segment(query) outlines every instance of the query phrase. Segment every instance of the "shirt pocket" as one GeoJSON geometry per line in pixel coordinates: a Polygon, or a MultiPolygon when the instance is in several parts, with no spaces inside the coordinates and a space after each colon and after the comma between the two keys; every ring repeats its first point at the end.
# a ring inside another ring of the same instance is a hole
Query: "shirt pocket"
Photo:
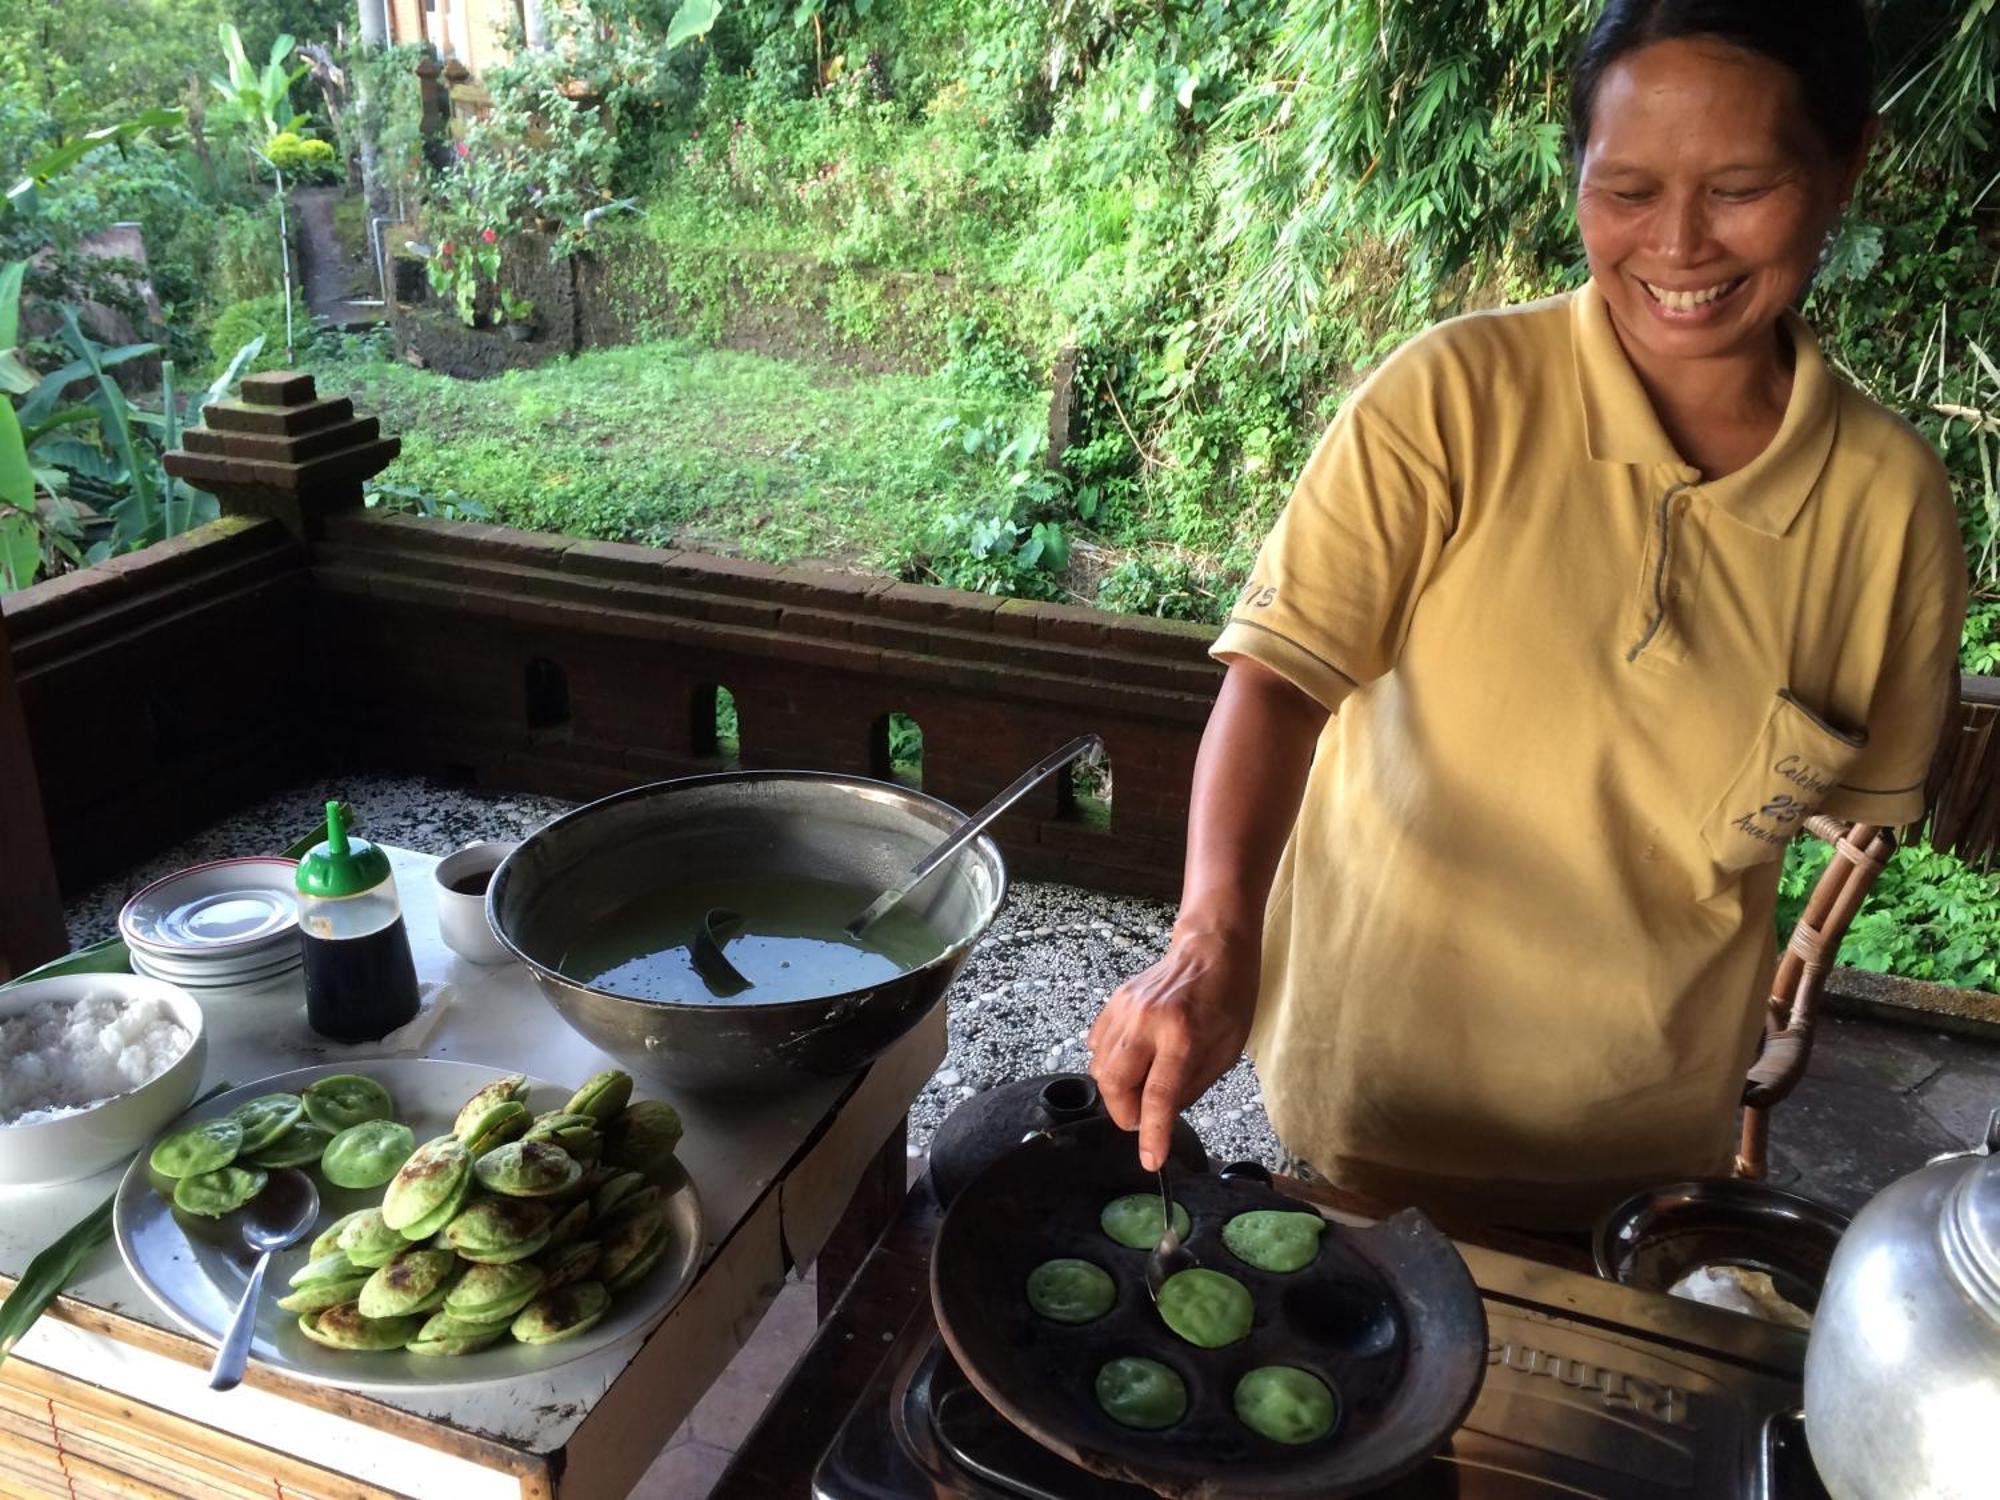
{"type": "Polygon", "coordinates": [[[1867,746],[1867,735],[1835,726],[1786,689],[1777,693],[1761,728],[1723,792],[1702,821],[1700,836],[1714,864],[1713,879],[1705,895],[1716,895],[1746,869],[1774,860],[1836,787],[1842,775],[1867,746]]]}

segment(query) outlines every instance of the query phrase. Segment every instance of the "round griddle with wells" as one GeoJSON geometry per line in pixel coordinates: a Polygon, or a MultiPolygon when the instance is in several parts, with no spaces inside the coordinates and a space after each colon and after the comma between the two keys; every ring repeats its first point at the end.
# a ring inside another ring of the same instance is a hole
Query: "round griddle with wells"
{"type": "Polygon", "coordinates": [[[1315,1262],[1296,1273],[1268,1273],[1242,1262],[1222,1242],[1222,1228],[1234,1215],[1258,1209],[1311,1210],[1251,1175],[1169,1172],[1168,1189],[1193,1220],[1187,1246],[1200,1266],[1236,1277],[1252,1294],[1256,1317],[1249,1336],[1221,1349],[1204,1350],[1181,1339],[1161,1321],[1144,1284],[1147,1252],[1109,1239],[1098,1222],[1104,1204],[1130,1193],[1157,1193],[1156,1180],[1138,1166],[1134,1139],[1105,1120],[1030,1139],[978,1175],[955,1199],[940,1225],[931,1265],[933,1307],[943,1340],[968,1379],[1004,1417],[1050,1450],[1096,1474],[1143,1485],[1175,1500],[1354,1496],[1385,1485],[1433,1455],[1460,1425],[1476,1396],[1485,1369],[1486,1323],[1481,1297],[1456,1249],[1422,1214],[1410,1209],[1364,1231],[1328,1222],[1315,1262]],[[1264,1365],[1292,1365],[1315,1373],[1335,1394],[1338,1415],[1329,1435],[1290,1446],[1261,1436],[1235,1416],[1232,1393],[1243,1374],[1264,1365]],[[1121,1355],[1151,1358],[1176,1370],[1188,1389],[1188,1410],[1177,1424],[1154,1432],[1126,1428],[1101,1411],[1094,1390],[1098,1369],[1121,1355]],[[1089,1260],[1113,1275],[1118,1295],[1109,1313],[1089,1323],[1064,1326],[1032,1312],[1024,1288],[1033,1268],[1059,1256],[1089,1260]]]}

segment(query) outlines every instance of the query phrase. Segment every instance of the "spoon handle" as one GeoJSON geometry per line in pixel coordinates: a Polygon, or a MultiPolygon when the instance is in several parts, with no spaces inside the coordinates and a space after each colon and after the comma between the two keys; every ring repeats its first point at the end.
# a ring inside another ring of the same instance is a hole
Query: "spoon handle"
{"type": "Polygon", "coordinates": [[[245,1290],[219,1348],[210,1373],[209,1387],[222,1392],[232,1389],[240,1383],[245,1371],[262,1284],[273,1253],[268,1250],[260,1254],[245,1290]]]}
{"type": "Polygon", "coordinates": [[[1042,780],[1086,752],[1101,753],[1102,741],[1096,734],[1083,735],[1046,757],[955,828],[899,882],[882,894],[846,928],[850,935],[858,937],[907,896],[922,881],[1042,780]]]}

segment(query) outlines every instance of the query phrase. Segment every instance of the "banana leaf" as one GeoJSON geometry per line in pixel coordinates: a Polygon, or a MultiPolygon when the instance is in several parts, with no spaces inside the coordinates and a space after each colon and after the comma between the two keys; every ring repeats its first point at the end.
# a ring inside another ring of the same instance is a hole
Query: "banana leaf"
{"type": "Polygon", "coordinates": [[[129,973],[129,950],[122,939],[114,936],[64,955],[0,985],[0,993],[19,985],[39,980],[78,974],[111,973],[129,973]]]}
{"type": "MultiPolygon", "coordinates": [[[[51,1303],[69,1286],[90,1259],[112,1239],[115,1193],[35,1257],[0,1306],[0,1363],[4,1360],[51,1303]]],[[[230,1088],[229,1082],[221,1081],[193,1102],[198,1105],[230,1088]]]]}
{"type": "Polygon", "coordinates": [[[0,270],[0,349],[12,349],[19,344],[18,321],[20,294],[28,262],[24,260],[9,263],[0,270]]]}

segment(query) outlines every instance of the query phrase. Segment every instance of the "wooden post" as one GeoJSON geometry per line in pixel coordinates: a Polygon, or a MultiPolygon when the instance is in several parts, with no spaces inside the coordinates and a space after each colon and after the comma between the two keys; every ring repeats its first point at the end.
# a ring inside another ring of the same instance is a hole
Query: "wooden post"
{"type": "Polygon", "coordinates": [[[0,981],[10,978],[64,953],[68,945],[50,841],[22,703],[15,677],[4,612],[0,612],[0,981]]]}

